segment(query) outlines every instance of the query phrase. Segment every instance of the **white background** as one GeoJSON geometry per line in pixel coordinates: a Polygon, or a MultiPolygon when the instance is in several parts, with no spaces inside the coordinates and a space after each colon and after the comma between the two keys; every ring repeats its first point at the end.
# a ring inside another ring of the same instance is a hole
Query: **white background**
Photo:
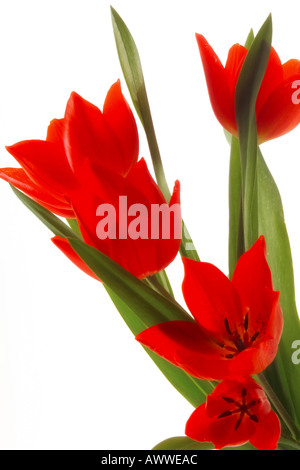
{"type": "MultiPolygon", "coordinates": [[[[165,438],[184,434],[185,423],[193,409],[168,383],[136,342],[99,284],[75,268],[50,242],[50,232],[17,200],[6,183],[0,181],[0,449],[149,449],[165,438]]],[[[204,33],[224,62],[230,46],[236,42],[243,43],[251,27],[256,32],[269,14],[273,12],[274,34],[273,43],[283,61],[300,57],[299,21],[299,1],[223,1],[115,0],[112,4],[128,25],[137,43],[142,60],[148,93],[163,160],[170,185],[178,178],[181,182],[183,214],[202,260],[213,262],[226,273],[228,225],[227,186],[229,150],[221,128],[211,110],[194,32],[204,33]]],[[[62,117],[69,94],[74,90],[101,108],[108,88],[121,77],[124,95],[130,100],[118,61],[111,25],[109,0],[1,1],[0,5],[0,166],[16,166],[4,146],[25,139],[45,138],[47,126],[53,117],[62,117]]],[[[262,150],[281,192],[292,247],[298,297],[300,286],[300,230],[299,219],[300,127],[287,136],[263,145],[262,150]]],[[[181,296],[182,266],[179,259],[168,270],[179,300],[181,296]]],[[[152,165],[140,124],[141,154],[152,165]]]]}

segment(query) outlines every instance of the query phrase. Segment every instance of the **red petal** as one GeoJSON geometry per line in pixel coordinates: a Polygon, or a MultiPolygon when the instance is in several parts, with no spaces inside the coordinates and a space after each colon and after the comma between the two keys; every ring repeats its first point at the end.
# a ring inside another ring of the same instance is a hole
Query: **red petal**
{"type": "Polygon", "coordinates": [[[63,145],[64,123],[64,119],[53,119],[48,127],[46,140],[53,143],[60,144],[62,147],[63,145]]]}
{"type": "Polygon", "coordinates": [[[280,422],[276,414],[272,411],[270,411],[266,418],[261,421],[257,424],[255,434],[251,437],[250,441],[253,446],[260,450],[276,450],[277,446],[281,433],[281,429],[280,422]]]}
{"type": "Polygon", "coordinates": [[[185,271],[185,275],[182,287],[184,297],[188,307],[199,325],[208,331],[216,338],[222,339],[223,335],[228,335],[224,325],[225,318],[237,325],[243,321],[242,314],[242,307],[238,296],[232,284],[226,276],[216,267],[211,264],[183,258],[185,271]]]}
{"type": "Polygon", "coordinates": [[[299,73],[289,77],[280,83],[269,96],[257,117],[257,125],[259,140],[260,143],[276,138],[289,132],[295,128],[300,123],[299,87],[300,73],[299,73]],[[297,85],[295,89],[295,84],[297,85]]]}
{"type": "Polygon", "coordinates": [[[90,163],[97,172],[102,172],[102,168],[107,168],[121,174],[126,173],[126,165],[122,147],[111,128],[108,124],[101,111],[95,106],[78,95],[73,91],[67,104],[65,115],[65,121],[64,142],[66,151],[70,164],[74,171],[80,175],[84,159],[88,159],[90,163]]]}
{"type": "Polygon", "coordinates": [[[271,315],[273,306],[273,298],[269,293],[273,291],[271,273],[266,258],[266,246],[264,237],[260,237],[253,247],[241,256],[234,272],[232,282],[240,297],[243,306],[249,309],[249,313],[250,323],[249,327],[251,330],[250,335],[252,336],[260,327],[262,323],[267,324],[271,315]]]}
{"type": "Polygon", "coordinates": [[[219,450],[225,447],[229,447],[240,446],[248,442],[250,438],[255,431],[255,423],[246,417],[242,418],[241,424],[237,430],[235,430],[236,425],[239,415],[235,416],[234,415],[226,418],[217,420],[213,420],[210,427],[210,433],[212,437],[212,441],[217,449],[219,450]]]}
{"type": "Polygon", "coordinates": [[[201,57],[205,75],[210,99],[212,107],[217,118],[221,124],[226,130],[235,135],[237,134],[237,130],[235,118],[234,100],[234,96],[232,92],[232,84],[228,82],[228,76],[220,60],[206,40],[202,35],[196,34],[197,41],[201,57]]]}
{"type": "Polygon", "coordinates": [[[125,166],[124,172],[127,173],[133,165],[137,162],[139,150],[139,138],[136,123],[132,112],[121,91],[121,85],[119,79],[110,89],[107,94],[103,109],[103,114],[106,121],[116,136],[123,150],[125,166]]]}
{"type": "Polygon", "coordinates": [[[271,338],[275,339],[276,342],[279,343],[281,336],[283,328],[284,321],[282,311],[279,302],[279,293],[276,298],[274,294],[274,300],[272,312],[267,326],[266,329],[265,337],[267,338],[271,338]]]}
{"type": "Polygon", "coordinates": [[[70,205],[65,200],[65,204],[62,200],[54,198],[56,197],[34,183],[21,168],[4,168],[0,170],[0,178],[10,183],[15,187],[23,192],[31,198],[49,210],[57,215],[68,218],[74,218],[75,216],[73,211],[70,205]]]}
{"type": "Polygon", "coordinates": [[[273,47],[271,47],[270,55],[266,71],[259,91],[256,103],[256,115],[259,115],[263,106],[270,95],[275,89],[283,80],[283,68],[279,57],[277,53],[273,47]]]}
{"type": "Polygon", "coordinates": [[[235,358],[231,360],[229,365],[231,374],[247,374],[252,375],[260,373],[264,370],[272,363],[275,358],[277,352],[278,346],[278,341],[272,339],[262,341],[255,347],[250,347],[239,353],[235,358]]]}
{"type": "Polygon", "coordinates": [[[39,140],[29,140],[20,142],[5,148],[11,153],[31,179],[38,185],[44,188],[58,198],[64,201],[64,196],[70,188],[73,188],[75,184],[74,176],[69,166],[64,153],[62,153],[59,145],[50,142],[39,140]]]}
{"type": "Polygon", "coordinates": [[[194,440],[201,442],[212,442],[212,437],[210,431],[210,427],[212,420],[207,416],[206,409],[206,403],[198,407],[192,414],[188,420],[186,424],[185,433],[188,437],[194,440]]]}
{"type": "Polygon", "coordinates": [[[283,64],[283,80],[290,78],[290,77],[295,75],[300,74],[300,61],[295,59],[292,59],[283,64]]]}
{"type": "Polygon", "coordinates": [[[136,339],[141,343],[176,366],[181,368],[190,374],[196,377],[208,380],[219,380],[228,375],[228,365],[230,361],[225,360],[221,358],[220,348],[208,340],[208,339],[201,330],[195,323],[188,321],[171,321],[151,327],[137,335],[136,339]]]}
{"type": "Polygon", "coordinates": [[[238,44],[234,44],[230,49],[228,55],[227,61],[225,67],[228,77],[228,81],[231,87],[231,90],[234,95],[235,92],[236,84],[243,64],[248,51],[245,47],[238,44]]]}
{"type": "Polygon", "coordinates": [[[55,246],[61,250],[73,263],[85,273],[92,277],[93,278],[99,281],[99,279],[93,272],[83,261],[77,254],[70,245],[68,241],[68,240],[65,239],[57,236],[51,239],[55,246]]]}
{"type": "MultiPolygon", "coordinates": [[[[85,241],[106,254],[133,274],[140,278],[148,276],[162,270],[176,257],[180,244],[180,238],[174,238],[172,229],[170,239],[153,238],[151,232],[151,204],[166,204],[161,192],[151,176],[145,162],[141,159],[132,169],[126,178],[114,173],[106,171],[105,178],[97,181],[89,179],[91,190],[79,191],[72,196],[72,203],[85,241]],[[114,208],[116,217],[113,223],[116,238],[108,237],[102,240],[98,236],[96,228],[100,221],[97,215],[97,208],[102,204],[110,204],[114,208]],[[141,204],[147,213],[147,218],[144,222],[148,238],[131,238],[127,231],[134,217],[127,215],[128,209],[136,204],[141,204]],[[127,207],[123,222],[119,216],[119,195],[126,199],[127,207]],[[119,236],[120,231],[124,232],[125,236],[119,236]]],[[[171,203],[179,202],[179,182],[175,186],[171,203]]],[[[177,222],[179,226],[179,237],[181,234],[181,221],[180,213],[177,222]]]]}

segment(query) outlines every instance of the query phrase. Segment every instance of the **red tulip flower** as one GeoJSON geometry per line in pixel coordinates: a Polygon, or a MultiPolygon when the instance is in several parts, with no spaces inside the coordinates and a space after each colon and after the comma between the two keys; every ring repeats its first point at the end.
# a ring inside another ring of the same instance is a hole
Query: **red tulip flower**
{"type": "Polygon", "coordinates": [[[73,210],[69,201],[70,193],[82,186],[89,183],[83,179],[85,161],[88,160],[90,166],[99,179],[103,178],[103,172],[109,170],[125,176],[137,161],[139,149],[139,142],[137,129],[134,117],[121,91],[120,80],[110,88],[106,97],[102,112],[95,106],[84,99],[74,92],[70,96],[63,119],[55,119],[49,124],[46,140],[29,140],[20,142],[6,148],[20,164],[22,168],[4,168],[0,170],[0,177],[28,195],[37,202],[58,215],[69,218],[75,217],[73,210]]]}
{"type": "Polygon", "coordinates": [[[206,403],[198,407],[193,413],[189,419],[186,426],[186,435],[192,439],[202,442],[211,442],[215,445],[216,449],[221,449],[228,446],[239,446],[249,442],[259,450],[274,450],[276,449],[281,432],[280,422],[277,416],[272,410],[269,402],[262,388],[251,377],[232,377],[217,385],[212,394],[207,397],[206,403]]]}
{"type": "MultiPolygon", "coordinates": [[[[284,135],[296,127],[300,121],[299,91],[294,88],[299,88],[300,70],[300,61],[292,59],[282,64],[275,50],[271,48],[270,57],[264,78],[257,98],[256,109],[258,139],[259,143],[284,135]]],[[[237,126],[235,114],[235,91],[238,78],[248,50],[240,44],[233,45],[229,51],[226,63],[224,67],[213,49],[202,35],[196,34],[198,44],[205,74],[211,104],[217,118],[223,127],[233,135],[237,137],[237,126]]]]}
{"type": "MultiPolygon", "coordinates": [[[[140,159],[129,172],[126,177],[107,171],[105,175],[105,182],[93,177],[93,173],[88,177],[89,189],[74,191],[71,198],[72,206],[76,215],[83,238],[85,242],[107,255],[138,278],[143,278],[158,272],[167,267],[176,256],[180,246],[181,237],[180,192],[178,180],[175,184],[173,194],[168,206],[162,193],[150,174],[144,159],[140,159]],[[153,208],[162,209],[165,214],[165,234],[163,224],[157,214],[152,212],[153,208]]],[[[66,239],[54,237],[52,242],[72,261],[86,273],[96,277],[83,262],[71,247],[66,239]]]]}
{"type": "Polygon", "coordinates": [[[171,321],[156,325],[140,333],[137,337],[138,341],[169,361],[194,376],[203,379],[220,380],[232,374],[242,374],[251,375],[263,371],[275,358],[283,326],[283,318],[279,303],[279,293],[273,291],[271,275],[265,256],[265,239],[261,236],[251,249],[241,256],[234,272],[232,282],[216,267],[208,263],[195,261],[184,258],[185,276],[182,287],[185,300],[196,321],[171,321]]]}

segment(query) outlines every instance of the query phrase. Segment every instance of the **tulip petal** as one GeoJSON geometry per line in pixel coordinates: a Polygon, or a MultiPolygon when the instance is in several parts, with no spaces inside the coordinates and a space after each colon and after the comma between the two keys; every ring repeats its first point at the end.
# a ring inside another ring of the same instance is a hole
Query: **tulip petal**
{"type": "Polygon", "coordinates": [[[123,175],[126,171],[125,157],[121,146],[113,131],[106,121],[100,109],[80,96],[76,93],[72,92],[67,104],[65,115],[64,141],[65,149],[69,162],[75,173],[80,174],[84,160],[88,159],[90,163],[97,172],[101,172],[101,168],[108,168],[123,175]]]}
{"type": "Polygon", "coordinates": [[[0,171],[0,178],[8,182],[18,189],[23,192],[38,203],[47,209],[59,216],[70,218],[74,218],[75,216],[73,211],[70,205],[65,201],[64,203],[61,199],[57,199],[50,192],[46,191],[41,187],[35,184],[28,176],[22,168],[2,168],[0,171]]]}
{"type": "Polygon", "coordinates": [[[266,246],[264,237],[262,235],[253,246],[245,253],[240,258],[233,274],[232,283],[240,297],[242,304],[249,314],[249,326],[248,328],[250,336],[254,335],[258,330],[260,331],[263,325],[267,326],[273,309],[274,299],[278,301],[278,294],[274,294],[273,290],[271,273],[266,258],[266,246]]]}
{"type": "Polygon", "coordinates": [[[139,152],[139,140],[137,126],[132,112],[121,91],[121,85],[119,79],[110,89],[107,94],[103,108],[103,116],[116,136],[122,148],[124,156],[124,175],[128,172],[137,161],[139,152]]]}
{"type": "Polygon", "coordinates": [[[278,348],[278,341],[274,339],[269,339],[260,342],[256,347],[250,347],[239,353],[235,358],[231,360],[229,366],[231,374],[247,374],[252,375],[257,374],[261,372],[267,368],[273,361],[275,359],[278,348]]]}
{"type": "Polygon", "coordinates": [[[295,75],[300,74],[300,61],[296,59],[290,59],[290,60],[283,64],[283,80],[290,78],[290,77],[295,75]]]}
{"type": "Polygon", "coordinates": [[[244,47],[239,44],[235,44],[230,48],[227,59],[225,67],[228,77],[228,81],[230,85],[233,96],[234,96],[236,86],[238,78],[240,72],[246,56],[249,51],[244,47]]]}
{"type": "Polygon", "coordinates": [[[193,376],[203,379],[212,380],[219,380],[228,375],[228,370],[229,361],[221,357],[221,348],[209,340],[201,330],[195,323],[187,321],[172,321],[156,325],[140,333],[136,338],[139,342],[170,362],[186,371],[193,376]]]}
{"type": "Polygon", "coordinates": [[[281,433],[281,429],[280,422],[276,414],[272,410],[266,417],[266,418],[262,420],[256,428],[256,432],[251,436],[250,440],[251,444],[255,446],[259,450],[276,450],[277,446],[281,433]]]}
{"type": "Polygon", "coordinates": [[[65,123],[64,119],[53,119],[50,123],[47,130],[47,134],[46,141],[54,143],[59,144],[63,147],[63,143],[64,127],[65,123]]]}
{"type": "Polygon", "coordinates": [[[39,140],[28,140],[19,142],[11,146],[6,147],[10,154],[17,160],[29,177],[32,180],[39,186],[47,188],[55,197],[64,201],[64,196],[69,188],[73,188],[75,183],[73,174],[69,166],[64,153],[62,153],[60,145],[50,142],[39,140]]]}
{"type": "Polygon", "coordinates": [[[283,68],[279,57],[277,53],[273,47],[271,47],[269,59],[266,71],[258,94],[256,104],[256,115],[259,115],[263,106],[270,95],[283,80],[283,68]]]}
{"type": "Polygon", "coordinates": [[[212,437],[210,431],[210,427],[212,420],[207,416],[206,409],[206,404],[203,404],[196,408],[196,409],[192,414],[188,420],[186,424],[185,433],[188,437],[194,440],[201,442],[212,442],[212,437]]]}
{"type": "Polygon", "coordinates": [[[174,220],[174,225],[179,233],[179,238],[175,238],[171,225],[170,235],[164,239],[159,233],[157,238],[153,237],[151,232],[152,222],[151,211],[152,205],[159,205],[164,204],[168,207],[159,188],[150,174],[144,160],[140,160],[132,169],[126,178],[105,170],[105,177],[98,181],[89,178],[90,188],[83,191],[74,192],[71,198],[72,202],[84,240],[107,255],[134,275],[140,278],[149,276],[167,267],[176,256],[180,245],[181,227],[179,182],[175,184],[171,204],[177,203],[179,207],[179,213],[174,220]],[[105,206],[111,215],[109,224],[111,229],[110,233],[101,235],[96,231],[103,219],[101,211],[105,206]],[[138,217],[140,221],[140,227],[132,234],[131,228],[138,217]],[[136,206],[137,216],[133,213],[136,206]]]}
{"type": "Polygon", "coordinates": [[[57,248],[59,248],[65,255],[71,261],[86,274],[87,274],[98,281],[99,281],[99,279],[93,272],[82,260],[72,248],[67,240],[58,236],[54,236],[51,240],[57,248]]]}
{"type": "Polygon", "coordinates": [[[185,275],[182,287],[183,294],[188,307],[199,325],[216,338],[221,340],[224,335],[228,336],[224,323],[226,319],[236,325],[243,323],[241,303],[236,291],[229,279],[216,267],[208,263],[195,261],[183,258],[185,271],[185,275]]]}
{"type": "Polygon", "coordinates": [[[217,118],[223,127],[229,132],[237,136],[237,131],[234,106],[234,95],[233,95],[226,71],[215,52],[202,35],[196,33],[196,37],[203,65],[205,75],[210,99],[213,110],[217,118]]]}
{"type": "Polygon", "coordinates": [[[268,97],[265,103],[257,117],[257,124],[259,139],[260,143],[279,137],[293,130],[300,122],[300,106],[299,93],[300,73],[298,73],[285,79],[268,97]],[[294,85],[298,83],[297,90],[294,85]]]}

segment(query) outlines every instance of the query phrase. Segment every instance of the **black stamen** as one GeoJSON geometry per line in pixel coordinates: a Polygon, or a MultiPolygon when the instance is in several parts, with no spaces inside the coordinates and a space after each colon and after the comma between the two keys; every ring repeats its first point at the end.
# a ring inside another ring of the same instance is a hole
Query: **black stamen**
{"type": "Polygon", "coordinates": [[[235,400],[229,397],[224,397],[223,395],[222,399],[226,401],[228,403],[235,403],[235,400]]]}
{"type": "Polygon", "coordinates": [[[257,403],[256,400],[254,400],[248,404],[248,408],[251,407],[252,407],[257,403]]]}
{"type": "Polygon", "coordinates": [[[248,330],[249,322],[249,316],[247,312],[244,319],[244,330],[246,331],[248,330]]]}
{"type": "Polygon", "coordinates": [[[249,416],[251,420],[257,423],[259,422],[258,417],[255,415],[253,414],[249,416]]]}
{"type": "Polygon", "coordinates": [[[252,336],[251,341],[252,342],[254,342],[257,338],[259,335],[259,331],[258,331],[252,336]]]}
{"type": "Polygon", "coordinates": [[[228,320],[226,317],[224,320],[225,327],[227,331],[230,335],[232,334],[230,329],[228,320]]]}
{"type": "Polygon", "coordinates": [[[234,354],[229,354],[225,355],[225,358],[230,359],[234,358],[234,354]]]}
{"type": "Polygon", "coordinates": [[[224,412],[218,416],[218,419],[227,417],[232,415],[232,412],[229,410],[228,410],[224,412]]]}
{"type": "Polygon", "coordinates": [[[242,397],[245,397],[247,394],[247,392],[246,388],[243,388],[241,392],[242,397]]]}
{"type": "Polygon", "coordinates": [[[235,427],[235,431],[238,429],[241,424],[242,420],[242,418],[239,418],[236,423],[235,427]]]}

